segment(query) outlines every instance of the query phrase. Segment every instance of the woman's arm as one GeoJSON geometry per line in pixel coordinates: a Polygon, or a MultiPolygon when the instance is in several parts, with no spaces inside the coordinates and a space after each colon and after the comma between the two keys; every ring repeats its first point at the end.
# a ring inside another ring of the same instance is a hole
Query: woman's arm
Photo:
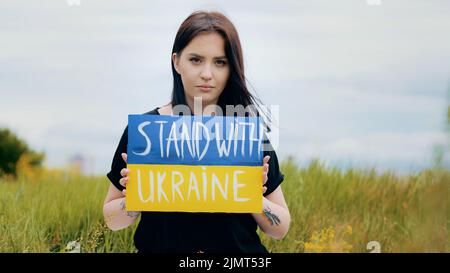
{"type": "MultiPolygon", "coordinates": [[[[140,212],[126,211],[125,198],[126,193],[126,189],[122,191],[118,190],[115,186],[111,184],[104,202],[103,211],[105,221],[107,225],[111,230],[115,231],[126,228],[134,223],[137,218],[140,214],[140,212]]],[[[122,186],[126,187],[129,180],[128,176],[129,172],[128,168],[123,168],[120,172],[122,177],[119,182],[122,186]]],[[[121,156],[125,163],[127,163],[127,154],[122,152],[121,156]]]]}
{"type": "Polygon", "coordinates": [[[104,218],[107,225],[111,230],[115,231],[123,229],[133,224],[139,216],[140,212],[125,211],[125,197],[114,185],[110,185],[107,196],[104,203],[103,210],[104,218]]]}
{"type": "Polygon", "coordinates": [[[287,233],[289,229],[290,221],[290,214],[286,203],[284,197],[281,187],[282,186],[278,186],[272,193],[265,197],[263,197],[263,213],[251,213],[260,228],[263,232],[272,237],[276,239],[281,240],[287,233]]]}

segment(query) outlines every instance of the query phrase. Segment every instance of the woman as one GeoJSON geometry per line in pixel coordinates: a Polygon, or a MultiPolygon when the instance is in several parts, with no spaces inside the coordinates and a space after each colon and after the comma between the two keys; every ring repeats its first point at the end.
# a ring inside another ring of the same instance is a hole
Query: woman
{"type": "MultiPolygon", "coordinates": [[[[277,239],[283,238],[289,229],[290,215],[280,185],[284,178],[280,171],[276,154],[273,150],[264,152],[262,181],[263,185],[263,213],[198,213],[164,212],[126,212],[125,206],[126,185],[128,181],[128,172],[126,168],[127,128],[126,128],[114,155],[111,170],[107,175],[111,182],[104,204],[104,217],[109,228],[113,230],[123,229],[131,225],[142,215],[133,239],[138,252],[227,252],[263,253],[267,251],[256,232],[258,226],[266,234],[277,239]]],[[[174,83],[171,103],[153,110],[145,114],[168,115],[181,112],[175,109],[187,109],[196,114],[208,115],[226,112],[226,106],[245,106],[258,105],[255,99],[248,91],[245,82],[242,51],[238,35],[234,26],[223,14],[215,12],[194,12],[181,25],[176,36],[172,52],[172,68],[174,83]],[[201,110],[193,104],[201,101],[201,110]]]]}

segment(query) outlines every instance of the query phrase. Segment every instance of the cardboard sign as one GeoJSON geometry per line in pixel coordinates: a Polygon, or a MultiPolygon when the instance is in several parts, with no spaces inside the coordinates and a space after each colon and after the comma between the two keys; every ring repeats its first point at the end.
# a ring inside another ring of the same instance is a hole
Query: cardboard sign
{"type": "Polygon", "coordinates": [[[159,211],[260,213],[262,209],[262,168],[263,152],[262,148],[263,128],[259,117],[199,116],[133,115],[129,115],[128,126],[128,144],[127,148],[129,176],[130,180],[127,186],[126,207],[127,211],[159,211]]]}

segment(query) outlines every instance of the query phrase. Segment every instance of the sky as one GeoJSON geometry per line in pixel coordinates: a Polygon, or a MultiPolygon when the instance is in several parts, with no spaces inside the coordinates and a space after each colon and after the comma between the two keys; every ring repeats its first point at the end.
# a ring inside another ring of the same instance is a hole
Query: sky
{"type": "MultiPolygon", "coordinates": [[[[183,20],[195,10],[213,10],[223,12],[237,27],[243,49],[245,69],[251,91],[257,94],[265,104],[279,106],[279,118],[277,154],[280,160],[291,156],[301,165],[306,165],[315,157],[328,165],[341,167],[374,168],[380,171],[390,170],[400,173],[415,172],[433,166],[433,147],[449,147],[449,136],[446,130],[446,113],[450,98],[450,0],[436,0],[256,1],[169,1],[150,1],[84,0],[59,0],[35,1],[15,0],[1,0],[0,7],[0,126],[9,128],[28,143],[32,149],[46,152],[46,166],[63,167],[75,154],[86,158],[85,173],[102,175],[109,171],[113,154],[127,122],[127,115],[144,113],[169,102],[172,86],[170,55],[176,33],[183,20]]],[[[444,166],[450,167],[450,156],[448,152],[444,157],[444,166]]]]}

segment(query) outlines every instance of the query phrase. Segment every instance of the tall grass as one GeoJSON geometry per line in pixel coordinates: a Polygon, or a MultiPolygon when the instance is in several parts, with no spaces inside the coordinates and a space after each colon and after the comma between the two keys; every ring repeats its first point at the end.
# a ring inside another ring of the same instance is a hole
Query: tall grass
{"type": "MultiPolygon", "coordinates": [[[[448,252],[450,247],[449,226],[450,203],[449,199],[450,171],[441,169],[429,170],[414,175],[400,176],[388,172],[378,175],[373,171],[352,170],[344,171],[334,168],[328,168],[314,160],[309,166],[302,168],[291,159],[280,164],[286,178],[282,185],[283,191],[291,213],[291,223],[288,235],[281,241],[272,239],[258,231],[266,247],[273,252],[369,252],[366,245],[372,241],[379,242],[381,252],[448,252]]],[[[106,177],[84,177],[73,175],[71,176],[47,177],[32,181],[21,179],[17,181],[0,181],[0,252],[64,252],[68,242],[77,240],[81,244],[82,252],[136,252],[132,239],[137,224],[124,230],[113,232],[105,226],[102,213],[102,207],[109,183],[106,177]]]]}
{"type": "Polygon", "coordinates": [[[450,175],[449,170],[428,170],[416,175],[400,177],[388,172],[378,176],[374,170],[360,171],[352,169],[344,172],[335,168],[327,169],[317,161],[313,161],[307,168],[298,168],[291,160],[281,166],[287,178],[282,185],[291,214],[292,221],[289,233],[281,242],[263,238],[264,243],[274,252],[348,252],[369,252],[366,245],[372,241],[379,242],[382,252],[448,252],[450,240],[448,232],[450,207],[449,195],[450,175]]]}
{"type": "Polygon", "coordinates": [[[91,178],[74,176],[64,179],[45,179],[35,182],[21,180],[16,182],[0,183],[1,198],[0,211],[0,252],[58,252],[63,251],[68,242],[76,240],[81,243],[83,252],[131,252],[135,251],[133,244],[133,227],[117,232],[109,231],[104,224],[102,212],[103,201],[108,187],[108,182],[103,178],[91,178]]]}

